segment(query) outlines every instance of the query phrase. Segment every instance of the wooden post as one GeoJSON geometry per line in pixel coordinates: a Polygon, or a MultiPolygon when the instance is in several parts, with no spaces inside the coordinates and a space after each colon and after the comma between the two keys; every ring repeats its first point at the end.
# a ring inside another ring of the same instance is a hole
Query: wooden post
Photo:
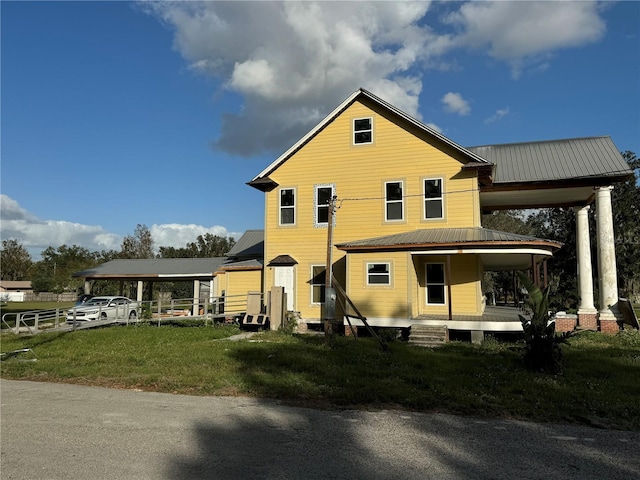
{"type": "Polygon", "coordinates": [[[336,196],[332,196],[328,203],[328,217],[327,240],[326,265],[325,270],[325,281],[324,324],[325,336],[327,339],[333,335],[333,322],[335,319],[335,308],[329,308],[328,302],[330,302],[329,296],[332,288],[332,264],[333,236],[333,221],[336,196]]]}
{"type": "Polygon", "coordinates": [[[452,309],[451,274],[451,255],[446,256],[447,260],[446,265],[447,270],[446,275],[447,290],[448,316],[449,321],[452,321],[452,309]]]}

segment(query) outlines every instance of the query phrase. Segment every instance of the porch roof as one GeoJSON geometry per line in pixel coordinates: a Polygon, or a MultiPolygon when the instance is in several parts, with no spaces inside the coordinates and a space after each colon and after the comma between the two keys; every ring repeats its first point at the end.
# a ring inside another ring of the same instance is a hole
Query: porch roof
{"type": "Polygon", "coordinates": [[[529,247],[551,251],[557,250],[563,245],[559,242],[528,236],[477,227],[469,228],[450,228],[422,229],[391,235],[340,243],[336,245],[337,248],[346,251],[387,250],[410,250],[430,248],[435,249],[440,249],[449,247],[460,248],[478,247],[489,248],[493,247],[497,248],[514,247],[520,249],[529,247]]]}

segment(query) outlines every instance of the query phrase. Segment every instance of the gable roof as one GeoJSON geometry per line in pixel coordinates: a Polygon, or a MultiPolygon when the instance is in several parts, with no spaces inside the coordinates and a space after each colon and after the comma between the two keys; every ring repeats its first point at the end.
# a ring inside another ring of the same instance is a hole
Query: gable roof
{"type": "Polygon", "coordinates": [[[352,94],[312,129],[279,157],[256,176],[247,184],[263,191],[273,188],[274,184],[267,176],[274,171],[318,134],[337,117],[357,100],[366,99],[381,108],[410,124],[460,153],[463,158],[467,158],[471,162],[476,162],[482,165],[492,165],[488,161],[475,153],[459,145],[435,130],[368,91],[362,88],[352,94]]]}
{"type": "Polygon", "coordinates": [[[557,249],[561,247],[561,243],[549,240],[479,227],[471,227],[469,228],[452,228],[420,229],[408,232],[336,244],[336,248],[347,251],[356,251],[381,249],[408,250],[418,248],[459,247],[482,246],[503,246],[510,245],[543,247],[557,249]]]}
{"type": "Polygon", "coordinates": [[[262,258],[264,250],[264,230],[247,230],[227,253],[227,257],[255,257],[262,258]]]}
{"type": "Polygon", "coordinates": [[[558,181],[566,180],[611,179],[621,180],[633,173],[609,136],[579,138],[470,147],[468,149],[494,164],[493,185],[512,183],[524,183],[558,181]]]}

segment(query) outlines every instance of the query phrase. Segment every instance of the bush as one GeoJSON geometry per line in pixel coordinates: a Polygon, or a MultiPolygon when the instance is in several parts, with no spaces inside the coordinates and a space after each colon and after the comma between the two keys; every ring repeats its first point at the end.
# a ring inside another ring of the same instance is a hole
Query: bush
{"type": "Polygon", "coordinates": [[[561,344],[566,343],[571,331],[560,335],[555,334],[555,322],[549,323],[549,286],[543,292],[532,280],[521,272],[518,272],[519,278],[529,294],[527,304],[531,311],[531,319],[519,315],[523,328],[525,345],[523,355],[525,364],[529,369],[542,372],[556,374],[562,372],[562,353],[561,344]]]}

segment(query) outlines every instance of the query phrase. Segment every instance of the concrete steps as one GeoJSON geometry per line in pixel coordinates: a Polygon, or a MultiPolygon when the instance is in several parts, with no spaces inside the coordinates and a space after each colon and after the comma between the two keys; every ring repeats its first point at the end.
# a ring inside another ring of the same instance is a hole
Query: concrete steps
{"type": "Polygon", "coordinates": [[[448,328],[445,326],[434,326],[413,324],[411,327],[408,343],[411,345],[427,347],[434,347],[443,345],[449,341],[449,337],[448,328]]]}

